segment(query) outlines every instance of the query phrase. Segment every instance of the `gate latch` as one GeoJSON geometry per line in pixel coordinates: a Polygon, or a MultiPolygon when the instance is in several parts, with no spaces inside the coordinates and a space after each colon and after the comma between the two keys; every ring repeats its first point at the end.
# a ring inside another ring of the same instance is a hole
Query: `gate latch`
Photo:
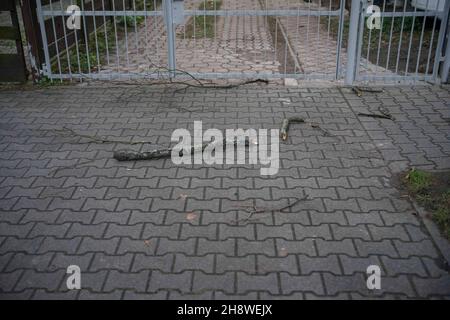
{"type": "Polygon", "coordinates": [[[177,25],[179,24],[183,24],[184,22],[184,0],[173,0],[172,8],[173,10],[173,24],[177,25]]]}

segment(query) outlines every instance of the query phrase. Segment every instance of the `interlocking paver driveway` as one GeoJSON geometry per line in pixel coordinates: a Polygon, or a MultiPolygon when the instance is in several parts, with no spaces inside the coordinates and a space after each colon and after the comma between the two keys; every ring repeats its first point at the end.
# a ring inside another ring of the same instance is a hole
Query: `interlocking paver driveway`
{"type": "Polygon", "coordinates": [[[360,99],[348,89],[329,88],[311,89],[252,85],[228,90],[196,89],[175,92],[173,88],[142,86],[121,87],[59,87],[37,90],[0,92],[0,276],[1,298],[214,298],[312,298],[327,297],[348,299],[365,297],[434,298],[450,297],[450,277],[443,256],[410,202],[391,182],[392,174],[411,165],[432,169],[450,169],[450,92],[449,87],[388,87],[384,93],[366,94],[360,99]],[[167,145],[175,128],[193,128],[193,120],[202,120],[205,128],[278,128],[283,116],[301,116],[319,124],[324,131],[306,124],[292,126],[288,142],[280,145],[280,170],[276,176],[262,177],[258,166],[243,165],[211,166],[176,166],[168,159],[162,160],[120,163],[112,159],[112,151],[121,148],[152,149],[154,145],[133,145],[94,141],[61,129],[65,127],[83,135],[93,135],[129,141],[149,140],[160,145],[167,145]],[[255,214],[250,221],[242,205],[269,207],[283,206],[304,195],[309,197],[285,212],[255,214]],[[382,289],[371,293],[366,287],[366,268],[373,263],[382,268],[382,289]],[[396,121],[357,118],[356,112],[376,109],[383,104],[396,117],[396,121]],[[78,265],[82,272],[82,290],[67,291],[67,265],[78,265]]]}

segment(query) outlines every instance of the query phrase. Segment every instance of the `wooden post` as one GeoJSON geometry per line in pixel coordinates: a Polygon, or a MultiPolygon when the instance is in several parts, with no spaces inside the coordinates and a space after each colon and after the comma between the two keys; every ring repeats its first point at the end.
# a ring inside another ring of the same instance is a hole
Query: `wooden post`
{"type": "Polygon", "coordinates": [[[32,73],[33,81],[39,80],[40,76],[39,71],[43,62],[45,61],[43,53],[43,47],[41,35],[37,17],[36,8],[36,0],[21,0],[20,2],[23,19],[24,26],[27,42],[26,50],[30,58],[31,69],[32,73]]]}
{"type": "Polygon", "coordinates": [[[0,39],[3,39],[15,41],[16,47],[16,53],[4,53],[0,54],[0,81],[7,82],[22,82],[26,81],[27,77],[26,67],[25,63],[20,30],[15,2],[15,0],[3,0],[0,4],[0,11],[5,11],[9,12],[12,23],[12,26],[4,26],[0,27],[0,39]]]}

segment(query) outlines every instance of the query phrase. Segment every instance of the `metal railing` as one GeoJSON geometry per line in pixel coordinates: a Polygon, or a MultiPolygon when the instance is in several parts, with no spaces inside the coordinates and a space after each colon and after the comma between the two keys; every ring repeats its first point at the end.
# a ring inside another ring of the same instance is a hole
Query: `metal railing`
{"type": "Polygon", "coordinates": [[[65,29],[58,34],[56,26],[71,16],[64,7],[61,0],[50,0],[46,7],[38,0],[37,5],[46,62],[42,73],[51,79],[119,79],[184,77],[213,78],[291,78],[336,80],[341,74],[342,25],[345,13],[345,0],[339,1],[339,6],[332,8],[332,0],[319,0],[314,3],[264,0],[185,0],[184,5],[183,22],[174,24],[174,0],[157,1],[153,0],[123,0],[121,6],[117,8],[118,0],[112,1],[107,11],[105,7],[108,0],[79,1],[80,7],[81,30],[75,31],[65,29]],[[150,9],[147,3],[153,3],[150,9]]]}
{"type": "Polygon", "coordinates": [[[410,82],[423,81],[438,82],[443,79],[445,75],[439,76],[440,65],[443,60],[444,54],[443,48],[447,32],[448,19],[450,8],[450,0],[427,1],[422,11],[410,1],[393,0],[393,6],[389,7],[386,0],[379,1],[379,28],[369,28],[366,22],[373,14],[369,8],[371,1],[353,0],[352,5],[352,11],[350,24],[349,49],[349,62],[347,66],[346,83],[350,84],[356,81],[410,82]],[[357,36],[357,42],[353,41],[357,36]]]}
{"type": "Polygon", "coordinates": [[[282,78],[337,80],[345,78],[347,85],[357,81],[434,81],[447,79],[450,62],[449,46],[446,38],[450,0],[436,0],[445,3],[443,11],[428,8],[421,10],[412,6],[410,0],[392,0],[394,6],[390,6],[388,0],[373,1],[379,6],[380,28],[367,28],[366,22],[374,16],[366,10],[374,2],[366,0],[347,0],[352,12],[346,10],[346,0],[313,0],[309,2],[287,0],[173,0],[36,0],[42,38],[45,61],[41,73],[51,79],[67,79],[72,80],[95,79],[109,80],[122,79],[221,78],[282,78]],[[70,3],[79,4],[80,30],[70,30],[65,26],[72,13],[65,11],[70,3]]]}

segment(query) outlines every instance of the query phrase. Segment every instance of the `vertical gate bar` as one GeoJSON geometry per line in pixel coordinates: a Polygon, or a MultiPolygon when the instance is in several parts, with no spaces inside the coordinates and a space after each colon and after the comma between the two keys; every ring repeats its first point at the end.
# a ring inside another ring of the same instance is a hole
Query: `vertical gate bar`
{"type": "MultiPolygon", "coordinates": [[[[42,44],[44,52],[45,62],[45,66],[46,72],[48,76],[51,76],[50,58],[48,48],[48,42],[45,27],[45,21],[43,16],[41,0],[36,0],[37,7],[37,11],[38,19],[40,27],[41,35],[43,42],[42,44]]],[[[51,81],[52,83],[52,78],[51,81]]]]}
{"type": "MultiPolygon", "coordinates": [[[[427,75],[429,74],[429,70],[431,58],[432,49],[434,45],[434,39],[435,33],[438,17],[436,14],[434,17],[434,19],[432,33],[430,41],[430,44],[428,52],[427,64],[425,74],[427,75]]],[[[438,7],[439,5],[441,0],[438,0],[438,7]]]]}
{"type": "Polygon", "coordinates": [[[419,44],[419,50],[417,59],[416,64],[415,73],[416,79],[418,76],[418,70],[419,68],[421,55],[423,42],[423,37],[424,35],[427,16],[429,9],[428,10],[429,0],[427,0],[425,12],[426,15],[423,17],[421,34],[419,44]]]}
{"type": "Polygon", "coordinates": [[[442,73],[441,77],[441,81],[442,83],[446,83],[450,81],[449,75],[450,71],[450,27],[448,27],[448,33],[447,44],[445,52],[445,59],[443,65],[442,73]]]}
{"type": "Polygon", "coordinates": [[[372,37],[372,29],[370,28],[368,28],[369,34],[367,47],[366,60],[366,69],[368,69],[369,60],[370,58],[370,53],[372,37]]]}
{"type": "Polygon", "coordinates": [[[214,18],[214,42],[217,48],[218,45],[217,44],[217,11],[216,13],[217,7],[217,1],[214,0],[213,2],[214,18]]]}
{"type": "MultiPolygon", "coordinates": [[[[197,6],[194,6],[194,14],[192,18],[193,28],[194,46],[194,58],[195,60],[196,56],[197,53],[195,49],[197,48],[196,33],[196,26],[197,10],[197,6]]],[[[172,1],[170,0],[162,0],[165,1],[172,1]]],[[[166,19],[166,25],[167,23],[167,17],[166,19]]],[[[166,36],[169,38],[169,35],[166,36]]]]}
{"type": "MultiPolygon", "coordinates": [[[[128,40],[127,21],[128,19],[126,14],[123,15],[124,22],[124,26],[125,44],[125,50],[126,62],[127,72],[129,69],[129,55],[128,40]]],[[[127,11],[125,0],[123,0],[122,3],[124,12],[127,11]]]]}
{"type": "MultiPolygon", "coordinates": [[[[144,31],[145,37],[145,42],[144,55],[150,59],[149,57],[150,57],[148,50],[148,28],[147,19],[147,15],[145,15],[144,18],[144,23],[145,33],[144,31]]],[[[143,10],[147,13],[147,5],[146,0],[143,0],[143,6],[144,6],[143,10]]],[[[152,67],[152,61],[149,61],[150,63],[149,67],[152,67]]],[[[147,69],[147,75],[149,72],[148,71],[147,69]]]]}
{"type": "MultiPolygon", "coordinates": [[[[391,19],[391,25],[390,32],[388,49],[386,63],[386,69],[389,69],[389,65],[391,53],[392,38],[394,25],[395,18],[394,15],[391,19]]],[[[397,12],[396,11],[396,4],[397,0],[394,0],[393,9],[393,13],[397,12]]]]}
{"type": "MultiPolygon", "coordinates": [[[[59,50],[58,37],[57,37],[55,21],[53,14],[51,18],[52,23],[52,27],[54,36],[54,41],[56,53],[58,70],[60,76],[60,80],[61,84],[63,82],[62,77],[61,61],[60,60],[59,50]]],[[[50,10],[53,11],[53,0],[50,0],[49,5],[50,3],[50,10]]],[[[64,24],[63,27],[64,28],[65,28],[64,24]]]]}
{"type": "Polygon", "coordinates": [[[95,9],[94,2],[95,2],[94,0],[91,2],[92,6],[92,11],[94,12],[93,21],[94,31],[94,35],[96,50],[97,66],[98,70],[96,71],[100,72],[100,57],[98,43],[97,31],[96,22],[97,17],[95,14],[95,9]]]}
{"type": "Polygon", "coordinates": [[[311,47],[309,43],[309,34],[310,18],[311,2],[310,0],[308,7],[307,23],[306,40],[308,46],[311,47]]]}
{"type": "Polygon", "coordinates": [[[205,10],[207,10],[206,1],[207,0],[202,0],[204,1],[203,3],[203,7],[204,13],[203,18],[204,34],[204,39],[206,39],[206,19],[205,10]]]}
{"type": "MultiPolygon", "coordinates": [[[[154,20],[153,21],[154,29],[152,33],[153,37],[155,37],[155,34],[157,30],[157,21],[159,17],[155,16],[151,18],[154,20]]],[[[155,45],[156,49],[156,54],[158,61],[158,63],[156,64],[160,65],[161,58],[160,55],[160,49],[158,45],[157,44],[155,45]]],[[[153,0],[153,11],[156,11],[157,9],[157,4],[156,0],[153,0]]]]}
{"type": "Polygon", "coordinates": [[[66,28],[64,23],[65,17],[63,14],[64,11],[62,3],[62,0],[60,0],[61,17],[63,24],[63,29],[65,46],[67,62],[68,70],[70,78],[71,83],[73,79],[72,74],[71,65],[71,61],[69,51],[69,47],[68,43],[67,36],[66,28]]]}
{"type": "Polygon", "coordinates": [[[347,85],[352,85],[355,79],[356,72],[357,50],[358,30],[359,26],[359,22],[361,14],[361,0],[350,0],[352,1],[350,17],[349,37],[348,42],[348,52],[346,72],[345,83],[347,85]]]}
{"type": "MultiPolygon", "coordinates": [[[[300,15],[299,13],[300,9],[300,5],[298,2],[297,7],[297,11],[296,28],[296,42],[295,40],[296,50],[299,46],[299,25],[300,15]]],[[[297,66],[295,66],[294,72],[294,76],[297,72],[297,66]]],[[[300,65],[299,66],[299,73],[301,72],[300,65]]],[[[296,51],[298,52],[297,55],[299,52],[299,50],[296,51]]]]}
{"type": "MultiPolygon", "coordinates": [[[[120,63],[119,46],[117,28],[116,17],[114,14],[113,19],[113,21],[115,37],[115,44],[116,58],[117,68],[117,72],[120,73],[120,63]]],[[[115,11],[115,1],[113,0],[111,1],[112,7],[112,11],[115,11]]]]}
{"type": "MultiPolygon", "coordinates": [[[[174,34],[173,15],[172,0],[164,0],[165,6],[165,16],[167,32],[168,46],[168,64],[169,74],[170,78],[174,78],[176,74],[175,46],[174,43],[174,34]]],[[[194,27],[195,25],[195,17],[194,19],[194,27]]],[[[194,35],[195,37],[195,30],[194,35]]]]}
{"type": "MultiPolygon", "coordinates": [[[[267,2],[269,0],[265,0],[264,9],[266,12],[264,13],[266,13],[264,17],[264,24],[265,30],[269,30],[270,26],[268,24],[268,20],[267,9],[268,11],[267,2]]],[[[264,61],[267,61],[268,57],[267,50],[264,54],[264,61]]],[[[270,33],[268,36],[270,37],[270,33]]],[[[267,48],[270,49],[270,48],[271,47],[267,48]]]]}
{"type": "MultiPolygon", "coordinates": [[[[283,28],[281,20],[282,18],[280,17],[280,29],[284,35],[285,39],[284,40],[285,44],[284,61],[284,75],[286,78],[287,72],[287,65],[288,61],[287,60],[288,56],[288,52],[287,48],[288,44],[287,33],[284,32],[281,28],[283,28]]],[[[285,30],[289,30],[288,21],[288,17],[286,17],[286,23],[285,30]]],[[[288,0],[288,4],[287,8],[289,8],[289,0],[288,0]]]]}
{"type": "MultiPolygon", "coordinates": [[[[331,15],[328,15],[327,30],[327,56],[326,54],[327,58],[325,62],[324,62],[327,66],[329,61],[328,58],[329,57],[331,57],[330,51],[331,47],[329,44],[330,44],[330,39],[331,21],[331,15]]],[[[328,10],[331,11],[332,9],[332,2],[333,1],[329,0],[329,5],[328,10]]]]}
{"type": "MultiPolygon", "coordinates": [[[[75,46],[76,50],[77,58],[78,71],[79,75],[82,75],[81,68],[80,56],[79,52],[78,38],[78,34],[77,29],[74,29],[75,46]]],[[[81,82],[83,81],[83,77],[80,77],[79,80],[81,82]]]]}
{"type": "Polygon", "coordinates": [[[109,45],[107,29],[107,24],[105,12],[105,7],[104,0],[102,0],[103,19],[104,25],[104,33],[106,52],[106,60],[108,67],[110,63],[109,50],[109,45]]]}
{"type": "MultiPolygon", "coordinates": [[[[136,43],[136,52],[139,56],[141,54],[139,48],[139,37],[137,25],[136,7],[136,5],[135,0],[133,0],[132,4],[133,6],[134,24],[135,37],[136,43]]],[[[138,71],[140,67],[140,66],[138,63],[138,71]]]]}
{"type": "Polygon", "coordinates": [[[361,5],[360,10],[360,17],[358,30],[357,47],[356,55],[355,74],[355,80],[358,80],[361,62],[362,51],[364,39],[365,25],[365,21],[366,6],[361,3],[360,1],[361,5]]]}
{"type": "MultiPolygon", "coordinates": [[[[445,51],[445,56],[441,77],[441,81],[442,83],[446,83],[450,81],[449,75],[450,71],[450,21],[448,21],[447,24],[447,45],[445,51]]],[[[447,13],[447,19],[450,20],[450,19],[447,13]]],[[[450,10],[446,11],[449,12],[450,10]]]]}
{"type": "MultiPolygon", "coordinates": [[[[384,20],[384,16],[381,17],[381,22],[379,34],[378,44],[377,51],[376,66],[379,66],[380,57],[381,47],[381,42],[383,34],[384,20]]],[[[386,7],[386,0],[383,1],[383,6],[382,11],[384,14],[386,7]]]]}
{"type": "MultiPolygon", "coordinates": [[[[340,4],[340,8],[338,32],[338,39],[336,61],[336,69],[335,80],[339,79],[341,75],[341,55],[343,36],[343,30],[345,15],[345,4],[346,0],[341,0],[340,4]]],[[[350,1],[352,0],[348,0],[346,1],[350,1]]]]}
{"type": "MultiPolygon", "coordinates": [[[[405,76],[407,76],[409,67],[410,56],[411,52],[412,41],[414,32],[415,22],[416,18],[414,14],[413,18],[410,37],[409,42],[407,57],[406,65],[405,70],[405,76]]],[[[415,7],[414,12],[415,14],[417,11],[417,7],[415,7]]]]}
{"type": "Polygon", "coordinates": [[[278,58],[278,21],[277,16],[274,16],[275,26],[275,40],[274,61],[276,61],[278,60],[277,56],[278,58]]]}
{"type": "Polygon", "coordinates": [[[444,9],[441,15],[441,22],[439,34],[438,41],[436,49],[435,64],[434,63],[433,76],[434,80],[436,81],[439,74],[439,67],[441,62],[442,56],[442,51],[446,35],[446,32],[447,28],[450,9],[450,1],[446,1],[444,7],[444,9]]]}
{"type": "MultiPolygon", "coordinates": [[[[318,49],[316,62],[318,67],[317,72],[319,72],[320,68],[320,58],[321,52],[320,47],[321,49],[320,42],[320,21],[321,17],[320,14],[317,18],[317,49],[318,49]]],[[[322,3],[321,1],[323,0],[319,0],[318,5],[318,10],[321,10],[322,3]]]]}
{"type": "MultiPolygon", "coordinates": [[[[83,13],[82,17],[83,17],[84,34],[85,42],[86,54],[88,69],[88,73],[90,79],[91,76],[91,68],[89,52],[88,36],[88,32],[86,22],[86,17],[83,13]]],[[[84,1],[81,1],[81,11],[84,12],[84,1]]]]}
{"type": "Polygon", "coordinates": [[[404,1],[403,11],[401,27],[400,33],[399,42],[397,50],[397,55],[395,71],[396,75],[398,73],[399,63],[401,51],[402,42],[403,38],[404,24],[406,15],[406,11],[407,1],[404,1]]]}

